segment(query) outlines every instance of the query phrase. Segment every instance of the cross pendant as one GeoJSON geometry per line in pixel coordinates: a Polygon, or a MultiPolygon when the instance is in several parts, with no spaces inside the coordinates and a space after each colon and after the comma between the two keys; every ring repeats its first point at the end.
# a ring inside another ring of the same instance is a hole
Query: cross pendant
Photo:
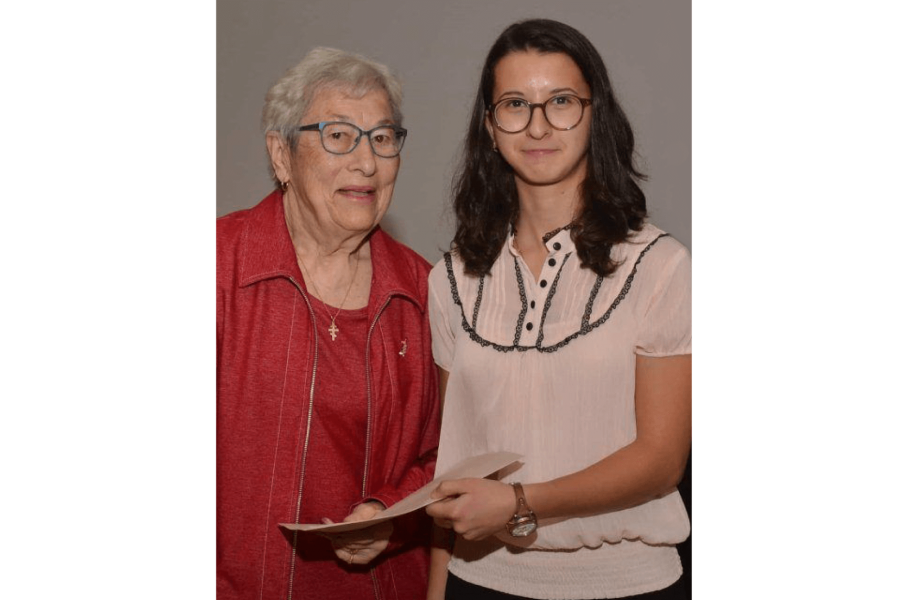
{"type": "Polygon", "coordinates": [[[328,330],[328,331],[331,336],[332,341],[335,341],[337,334],[339,330],[334,321],[334,319],[333,318],[331,324],[328,330]]]}

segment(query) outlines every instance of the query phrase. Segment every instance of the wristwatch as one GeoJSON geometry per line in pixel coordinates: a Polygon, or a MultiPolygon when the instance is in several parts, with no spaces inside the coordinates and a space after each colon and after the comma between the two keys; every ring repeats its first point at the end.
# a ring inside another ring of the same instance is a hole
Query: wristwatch
{"type": "Polygon", "coordinates": [[[524,492],[521,483],[516,482],[512,484],[516,497],[516,512],[506,525],[508,533],[514,537],[526,537],[536,530],[537,526],[537,519],[535,514],[525,500],[524,492]]]}

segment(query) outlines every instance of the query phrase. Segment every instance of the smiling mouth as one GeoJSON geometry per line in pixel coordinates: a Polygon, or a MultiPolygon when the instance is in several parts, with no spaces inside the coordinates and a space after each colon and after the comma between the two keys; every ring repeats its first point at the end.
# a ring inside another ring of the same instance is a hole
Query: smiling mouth
{"type": "Polygon", "coordinates": [[[352,186],[350,187],[341,188],[339,191],[344,194],[353,197],[362,199],[371,198],[374,194],[375,188],[369,187],[358,187],[352,186]]]}
{"type": "Polygon", "coordinates": [[[526,155],[538,157],[543,156],[549,155],[557,151],[554,149],[530,149],[524,151],[526,155]]]}

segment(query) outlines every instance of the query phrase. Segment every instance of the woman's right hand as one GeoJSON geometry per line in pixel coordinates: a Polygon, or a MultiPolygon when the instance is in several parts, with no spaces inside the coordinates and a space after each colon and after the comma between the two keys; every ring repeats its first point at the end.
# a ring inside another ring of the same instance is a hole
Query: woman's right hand
{"type": "Polygon", "coordinates": [[[485,479],[469,478],[442,482],[431,495],[442,499],[426,507],[426,512],[434,518],[436,525],[452,529],[466,540],[481,540],[501,531],[515,512],[516,502],[515,492],[510,485],[496,481],[485,479]]]}

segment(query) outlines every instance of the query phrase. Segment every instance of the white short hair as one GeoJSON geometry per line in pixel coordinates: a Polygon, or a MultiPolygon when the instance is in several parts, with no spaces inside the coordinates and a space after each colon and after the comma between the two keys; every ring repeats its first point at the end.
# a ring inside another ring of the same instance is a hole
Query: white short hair
{"type": "Polygon", "coordinates": [[[402,125],[402,114],[400,108],[402,100],[402,88],[399,81],[386,66],[360,55],[332,48],[318,47],[310,51],[301,62],[287,71],[269,90],[266,96],[262,117],[263,132],[278,131],[285,140],[289,140],[289,133],[292,128],[299,125],[316,92],[324,88],[341,88],[354,95],[362,96],[373,90],[382,89],[387,93],[395,125],[402,125]]]}

